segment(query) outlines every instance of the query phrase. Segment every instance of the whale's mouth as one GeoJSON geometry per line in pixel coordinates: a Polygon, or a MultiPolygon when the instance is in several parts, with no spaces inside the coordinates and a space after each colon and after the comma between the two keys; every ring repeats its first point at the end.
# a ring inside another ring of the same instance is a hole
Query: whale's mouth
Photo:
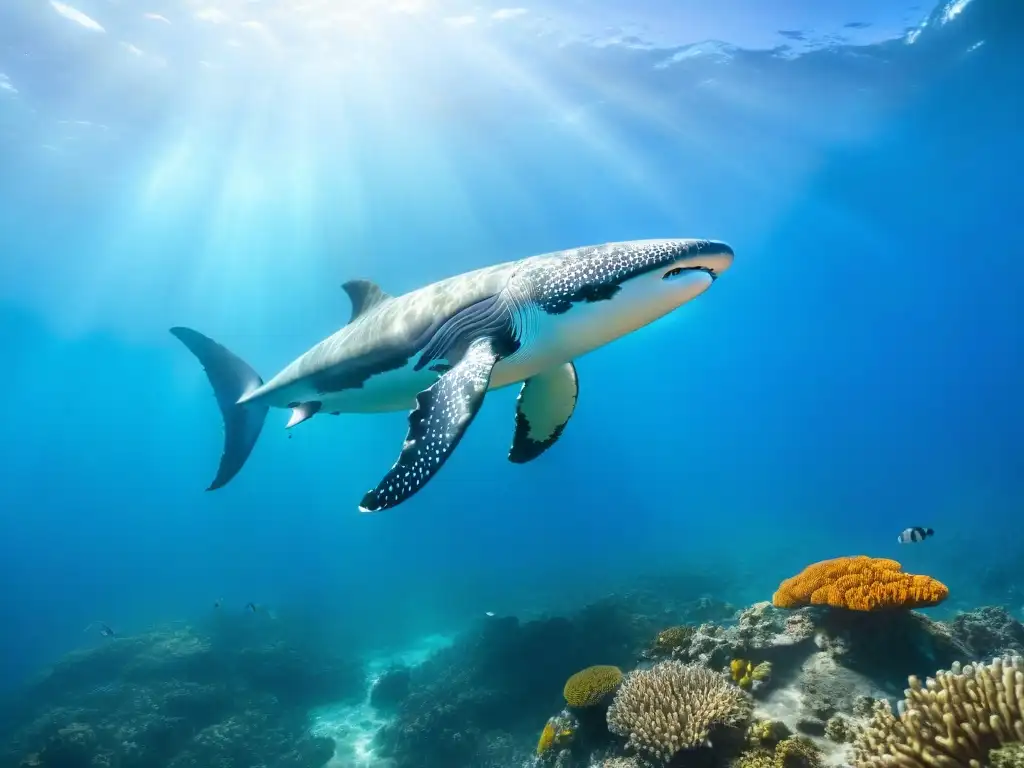
{"type": "Polygon", "coordinates": [[[680,276],[686,273],[699,272],[703,272],[707,274],[714,280],[718,278],[718,273],[712,268],[708,266],[698,266],[685,266],[675,267],[667,271],[662,278],[664,280],[671,280],[680,276]]]}

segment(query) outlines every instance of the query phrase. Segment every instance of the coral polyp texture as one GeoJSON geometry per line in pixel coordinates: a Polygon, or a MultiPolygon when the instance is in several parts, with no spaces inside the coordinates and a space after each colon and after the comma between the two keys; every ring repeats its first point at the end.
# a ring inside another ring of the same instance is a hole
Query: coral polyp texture
{"type": "Polygon", "coordinates": [[[654,650],[664,653],[669,653],[673,651],[684,647],[689,643],[696,631],[695,627],[683,625],[678,625],[665,629],[658,633],[654,641],[653,646],[654,650]]]}
{"type": "Polygon", "coordinates": [[[950,592],[945,585],[930,576],[903,573],[901,563],[890,559],[855,556],[822,561],[808,566],[799,574],[783,581],[773,596],[773,605],[782,608],[796,608],[808,605],[823,605],[860,611],[869,611],[894,608],[909,609],[933,606],[945,600],[950,592]]]}
{"type": "Polygon", "coordinates": [[[594,706],[604,701],[617,687],[623,679],[623,673],[618,667],[607,665],[595,665],[582,670],[571,676],[564,685],[563,693],[565,700],[570,706],[580,708],[594,706]]]}
{"type": "Polygon", "coordinates": [[[751,712],[751,701],[748,695],[719,674],[701,666],[687,665],[673,660],[659,663],[648,669],[635,670],[626,676],[607,713],[609,730],[628,739],[629,746],[649,759],[667,763],[679,751],[706,745],[711,729],[720,725],[741,725],[749,719],[751,712]]]}
{"type": "Polygon", "coordinates": [[[886,766],[900,766],[904,768],[980,768],[991,764],[990,754],[1006,745],[1024,742],[1022,703],[1024,699],[1024,660],[1020,657],[997,658],[987,665],[953,665],[951,671],[941,671],[923,683],[916,677],[910,677],[905,699],[899,703],[899,717],[894,715],[887,702],[880,701],[875,704],[872,720],[858,736],[854,745],[857,768],[882,768],[886,766]]]}

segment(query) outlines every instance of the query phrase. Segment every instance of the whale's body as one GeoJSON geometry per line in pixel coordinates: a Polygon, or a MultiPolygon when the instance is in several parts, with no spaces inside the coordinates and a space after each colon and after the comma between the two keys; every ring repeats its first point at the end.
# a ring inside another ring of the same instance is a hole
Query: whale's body
{"type": "Polygon", "coordinates": [[[732,263],[733,253],[725,243],[705,240],[642,240],[571,249],[492,266],[444,279],[394,298],[369,281],[352,281],[343,285],[353,304],[351,322],[295,359],[265,384],[245,362],[208,338],[187,328],[171,329],[203,362],[225,419],[225,450],[212,489],[223,486],[239,471],[254,446],[269,407],[292,409],[289,428],[319,413],[366,413],[411,410],[409,434],[397,463],[359,507],[365,512],[394,506],[418,491],[449,457],[489,390],[522,383],[510,460],[521,463],[536,457],[557,440],[574,409],[578,387],[573,360],[653,321],[700,294],[732,263]]]}

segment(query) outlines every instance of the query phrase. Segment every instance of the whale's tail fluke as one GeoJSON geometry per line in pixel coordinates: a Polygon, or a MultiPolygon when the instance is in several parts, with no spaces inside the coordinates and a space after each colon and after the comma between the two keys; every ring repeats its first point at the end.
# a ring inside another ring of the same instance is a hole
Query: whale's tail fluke
{"type": "Polygon", "coordinates": [[[218,343],[196,331],[185,327],[174,327],[169,330],[176,337],[183,342],[202,364],[213,388],[217,402],[223,417],[225,432],[224,449],[216,476],[207,490],[214,490],[225,485],[239,472],[251,453],[262,429],[268,410],[267,406],[255,403],[239,404],[239,400],[263,384],[262,379],[247,363],[218,343]]]}

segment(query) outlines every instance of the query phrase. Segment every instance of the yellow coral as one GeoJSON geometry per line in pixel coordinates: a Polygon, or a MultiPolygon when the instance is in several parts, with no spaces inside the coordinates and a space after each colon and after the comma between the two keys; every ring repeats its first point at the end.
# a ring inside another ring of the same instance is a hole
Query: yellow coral
{"type": "Polygon", "coordinates": [[[823,561],[810,565],[799,574],[784,581],[773,596],[773,605],[782,608],[793,608],[809,605],[824,605],[862,611],[868,611],[887,608],[913,608],[933,606],[945,600],[948,595],[948,587],[930,576],[903,573],[901,564],[894,560],[856,556],[823,561]]]}
{"type": "Polygon", "coordinates": [[[772,667],[771,663],[766,661],[755,666],[750,672],[750,677],[755,681],[764,681],[770,679],[772,671],[772,667]]]}
{"type": "Polygon", "coordinates": [[[538,742],[536,751],[538,755],[543,755],[551,748],[555,741],[556,733],[553,723],[549,721],[544,727],[538,742]]]}
{"type": "Polygon", "coordinates": [[[771,752],[763,749],[755,749],[746,751],[739,755],[731,764],[733,768],[774,768],[775,764],[774,758],[771,752]]]}
{"type": "Polygon", "coordinates": [[[821,754],[817,747],[808,739],[800,737],[792,737],[779,742],[775,750],[775,768],[820,768],[822,764],[821,754]]]}
{"type": "Polygon", "coordinates": [[[751,661],[740,659],[733,659],[730,663],[730,671],[733,681],[745,690],[751,688],[754,681],[764,681],[770,677],[772,668],[770,662],[763,662],[755,666],[751,661]]]}
{"type": "Polygon", "coordinates": [[[654,649],[662,651],[671,651],[680,648],[688,643],[696,630],[692,627],[683,625],[668,628],[658,633],[654,642],[654,649]]]}
{"type": "Polygon", "coordinates": [[[732,764],[733,768],[821,768],[822,764],[821,753],[810,740],[800,737],[790,737],[778,742],[773,751],[765,748],[756,748],[743,752],[732,764]]]}
{"type": "Polygon", "coordinates": [[[752,664],[748,661],[736,658],[730,662],[730,670],[732,678],[735,682],[739,682],[739,680],[748,675],[753,668],[752,664]]]}
{"type": "Polygon", "coordinates": [[[608,696],[614,692],[623,679],[622,671],[618,667],[609,665],[595,665],[582,670],[571,676],[564,685],[563,694],[566,702],[573,707],[587,707],[599,704],[608,696]]]}
{"type": "Polygon", "coordinates": [[[752,723],[749,727],[746,734],[747,742],[754,747],[773,746],[790,735],[789,729],[783,722],[766,719],[752,723]]]}
{"type": "Polygon", "coordinates": [[[539,738],[536,751],[537,755],[542,757],[551,750],[565,746],[574,739],[576,731],[576,723],[564,713],[558,716],[550,718],[545,725],[539,738]]]}

